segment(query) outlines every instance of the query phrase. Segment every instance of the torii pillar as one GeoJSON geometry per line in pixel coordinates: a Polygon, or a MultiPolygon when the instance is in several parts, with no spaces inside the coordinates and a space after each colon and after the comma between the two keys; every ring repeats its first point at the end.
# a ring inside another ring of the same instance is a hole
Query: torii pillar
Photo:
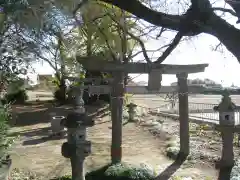
{"type": "Polygon", "coordinates": [[[190,140],[189,131],[189,115],[188,96],[188,87],[187,80],[188,74],[186,73],[180,73],[182,74],[177,74],[178,84],[178,90],[179,106],[179,110],[180,136],[180,149],[179,156],[180,158],[184,158],[188,156],[190,151],[190,147],[189,144],[190,140]]]}

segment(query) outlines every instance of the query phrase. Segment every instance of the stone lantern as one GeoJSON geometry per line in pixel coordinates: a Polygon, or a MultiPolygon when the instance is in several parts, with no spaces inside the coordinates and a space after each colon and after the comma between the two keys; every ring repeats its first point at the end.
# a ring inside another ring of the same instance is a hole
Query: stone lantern
{"type": "Polygon", "coordinates": [[[222,100],[219,105],[214,107],[214,110],[219,112],[219,125],[216,125],[216,130],[220,131],[221,132],[222,140],[222,156],[220,161],[217,165],[221,168],[226,167],[232,167],[234,164],[233,142],[234,137],[235,119],[235,115],[236,105],[231,101],[230,94],[226,91],[224,91],[223,95],[222,100]]]}
{"type": "MultiPolygon", "coordinates": [[[[74,111],[68,114],[67,118],[62,120],[61,124],[67,128],[68,138],[67,137],[67,142],[63,143],[62,148],[62,155],[66,158],[70,158],[71,160],[72,172],[72,179],[75,180],[85,180],[84,167],[83,168],[84,160],[91,152],[91,142],[86,140],[86,128],[94,125],[94,123],[93,119],[87,116],[85,112],[84,103],[81,96],[75,96],[75,107],[74,111]]],[[[81,93],[82,95],[82,90],[81,93]]]]}
{"type": "Polygon", "coordinates": [[[127,105],[129,116],[129,122],[133,122],[134,120],[134,118],[136,114],[136,109],[137,105],[133,103],[131,103],[127,105]]]}
{"type": "Polygon", "coordinates": [[[231,101],[230,95],[228,91],[224,91],[222,99],[219,105],[214,107],[214,110],[219,112],[219,124],[222,125],[235,125],[235,111],[237,106],[231,101]]]}

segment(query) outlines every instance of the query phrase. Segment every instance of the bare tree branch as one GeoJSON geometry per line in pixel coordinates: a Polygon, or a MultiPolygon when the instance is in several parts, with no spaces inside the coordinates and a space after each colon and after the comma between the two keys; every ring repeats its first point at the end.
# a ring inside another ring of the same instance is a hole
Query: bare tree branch
{"type": "Polygon", "coordinates": [[[139,44],[141,47],[143,55],[147,62],[147,63],[152,64],[152,63],[148,55],[147,56],[147,51],[144,44],[142,40],[133,34],[129,32],[126,32],[131,38],[139,42],[139,44]]]}
{"type": "Polygon", "coordinates": [[[156,11],[149,8],[144,5],[138,0],[131,0],[125,1],[121,0],[100,0],[102,1],[116,6],[131,13],[139,18],[144,20],[157,26],[158,26],[178,31],[185,26],[183,23],[187,19],[188,30],[184,35],[189,36],[197,35],[200,33],[206,33],[212,35],[220,40],[226,47],[238,60],[240,63],[240,53],[239,49],[240,45],[240,30],[235,27],[225,20],[220,17],[214,13],[209,0],[191,0],[191,5],[186,14],[180,15],[172,15],[156,11]],[[192,16],[192,18],[188,17],[192,16]]]}
{"type": "Polygon", "coordinates": [[[186,17],[182,16],[176,15],[170,15],[160,12],[155,11],[150,9],[143,5],[140,1],[136,0],[131,0],[125,1],[121,0],[100,0],[102,1],[116,6],[120,8],[133,14],[139,18],[140,18],[147,21],[148,22],[158,26],[167,27],[174,30],[179,30],[180,25],[182,20],[186,17]]]}
{"type": "Polygon", "coordinates": [[[211,8],[215,11],[220,11],[224,12],[229,13],[232,15],[237,17],[237,15],[233,10],[225,8],[217,7],[213,7],[215,8],[211,8]]]}
{"type": "Polygon", "coordinates": [[[162,27],[159,33],[156,37],[158,40],[159,36],[160,38],[161,36],[166,29],[162,27]]]}
{"type": "Polygon", "coordinates": [[[107,46],[110,52],[113,59],[116,60],[117,60],[116,56],[113,51],[108,41],[108,39],[106,35],[100,27],[98,27],[99,32],[101,33],[105,40],[107,46]]]}
{"type": "MultiPolygon", "coordinates": [[[[150,53],[153,52],[157,52],[169,46],[171,44],[166,44],[168,45],[165,45],[157,49],[153,50],[146,50],[147,54],[149,51],[150,53]]],[[[142,51],[139,51],[134,54],[133,54],[128,58],[133,58],[142,53],[143,53],[143,49],[142,51]]]]}
{"type": "Polygon", "coordinates": [[[219,43],[214,49],[214,51],[217,51],[220,46],[222,46],[222,43],[220,41],[219,43]]]}
{"type": "Polygon", "coordinates": [[[177,46],[181,40],[183,36],[181,32],[178,32],[172,42],[169,46],[162,54],[154,63],[159,63],[161,64],[170,54],[177,46]]]}
{"type": "MultiPolygon", "coordinates": [[[[133,39],[139,42],[139,44],[141,47],[143,52],[142,52],[144,57],[149,64],[153,64],[152,63],[149,57],[148,57],[144,43],[143,44],[142,40],[130,32],[128,31],[126,31],[127,36],[128,35],[133,39]]],[[[119,22],[114,19],[114,17],[112,17],[112,15],[109,14],[109,18],[110,16],[111,18],[117,25],[119,27],[122,29],[123,29],[123,28],[119,22]]]]}

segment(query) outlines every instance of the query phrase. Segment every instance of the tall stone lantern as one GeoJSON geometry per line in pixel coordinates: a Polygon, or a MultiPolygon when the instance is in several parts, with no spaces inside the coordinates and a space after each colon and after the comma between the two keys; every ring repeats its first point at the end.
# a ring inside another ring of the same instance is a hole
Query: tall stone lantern
{"type": "Polygon", "coordinates": [[[222,99],[219,105],[214,107],[214,110],[219,112],[219,125],[216,125],[216,129],[221,132],[222,140],[222,156],[220,161],[217,165],[217,167],[221,168],[232,167],[234,164],[234,160],[233,143],[234,135],[235,119],[235,115],[236,105],[231,101],[230,94],[226,91],[224,91],[222,99]]]}

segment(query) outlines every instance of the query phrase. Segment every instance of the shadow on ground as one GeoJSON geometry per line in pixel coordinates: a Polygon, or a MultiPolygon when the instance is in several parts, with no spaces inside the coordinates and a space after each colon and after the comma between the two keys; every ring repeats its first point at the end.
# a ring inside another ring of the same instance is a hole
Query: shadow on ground
{"type": "Polygon", "coordinates": [[[41,127],[43,128],[39,128],[30,130],[25,130],[13,133],[8,136],[12,137],[19,136],[24,137],[29,140],[27,140],[23,141],[22,145],[34,145],[46,142],[47,141],[56,140],[65,139],[66,137],[66,131],[64,131],[59,135],[53,135],[50,127],[41,127]]]}
{"type": "Polygon", "coordinates": [[[179,158],[177,159],[169,166],[154,179],[156,180],[165,180],[170,179],[173,174],[179,169],[186,159],[185,157],[183,158],[179,158]]]}
{"type": "Polygon", "coordinates": [[[9,135],[10,137],[13,136],[13,137],[18,136],[30,137],[37,136],[46,136],[50,134],[51,132],[51,131],[50,127],[43,127],[41,128],[34,129],[28,130],[24,130],[13,133],[9,135]]]}
{"type": "MultiPolygon", "coordinates": [[[[179,169],[186,159],[187,158],[181,158],[176,160],[162,172],[154,179],[157,180],[161,180],[170,179],[173,174],[179,169]]],[[[230,180],[231,178],[231,174],[232,168],[221,168],[219,171],[219,173],[218,180],[230,180]]]]}
{"type": "Polygon", "coordinates": [[[93,118],[95,117],[102,118],[109,115],[110,114],[109,110],[109,106],[105,105],[107,104],[101,104],[103,105],[89,106],[85,106],[87,114],[91,117],[93,118]]]}
{"type": "Polygon", "coordinates": [[[50,136],[41,137],[36,139],[32,139],[23,141],[22,145],[23,144],[25,146],[30,145],[34,145],[44,143],[48,141],[52,141],[57,140],[65,139],[67,138],[66,134],[62,134],[64,135],[56,135],[52,136],[48,135],[50,136]]]}

